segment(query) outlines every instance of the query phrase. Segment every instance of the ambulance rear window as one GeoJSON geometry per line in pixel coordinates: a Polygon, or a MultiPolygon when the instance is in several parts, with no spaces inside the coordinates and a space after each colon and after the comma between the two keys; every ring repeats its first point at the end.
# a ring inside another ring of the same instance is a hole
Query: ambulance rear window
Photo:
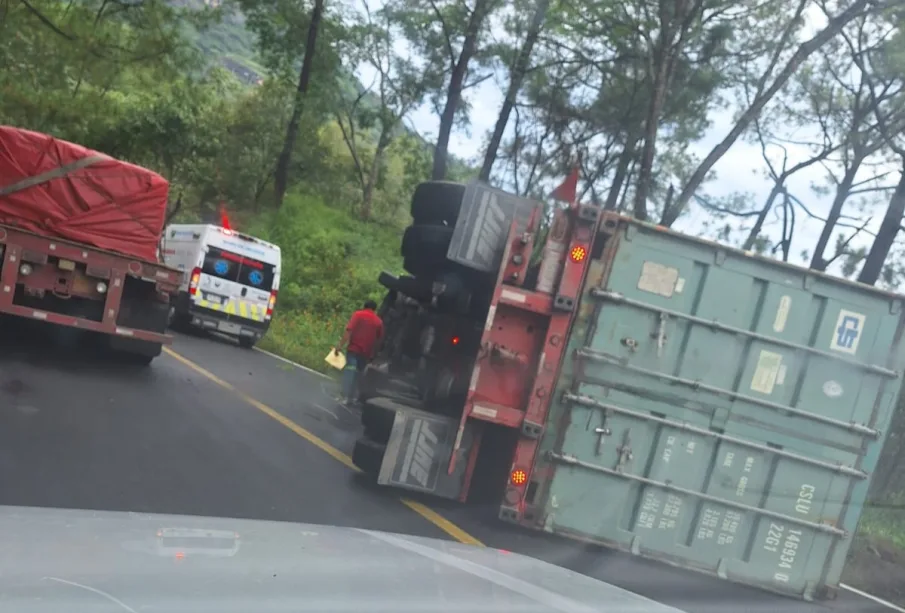
{"type": "Polygon", "coordinates": [[[205,257],[202,271],[209,275],[265,291],[270,291],[273,285],[275,270],[275,266],[252,258],[214,247],[209,247],[208,252],[205,257]]]}

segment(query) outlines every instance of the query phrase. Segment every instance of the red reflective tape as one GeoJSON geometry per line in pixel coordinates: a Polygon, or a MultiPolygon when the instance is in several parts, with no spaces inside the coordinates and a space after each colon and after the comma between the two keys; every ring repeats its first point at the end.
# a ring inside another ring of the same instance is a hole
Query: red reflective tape
{"type": "Polygon", "coordinates": [[[264,269],[264,264],[258,261],[225,251],[221,251],[221,257],[238,263],[242,265],[249,266],[253,268],[260,269],[264,269]]]}

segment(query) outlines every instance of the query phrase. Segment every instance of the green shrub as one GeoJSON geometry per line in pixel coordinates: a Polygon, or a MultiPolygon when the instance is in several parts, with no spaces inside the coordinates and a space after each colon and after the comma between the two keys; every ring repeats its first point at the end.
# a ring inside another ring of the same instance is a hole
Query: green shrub
{"type": "Polygon", "coordinates": [[[330,369],[323,361],[331,347],[339,340],[348,317],[368,298],[380,302],[385,292],[376,280],[381,270],[397,273],[401,270],[400,245],[402,230],[398,227],[362,222],[350,216],[347,208],[329,206],[313,195],[288,194],[279,212],[259,216],[245,231],[279,245],[282,252],[282,272],[279,296],[272,326],[260,347],[324,373],[330,369]]]}
{"type": "Polygon", "coordinates": [[[865,507],[859,523],[858,532],[864,535],[885,540],[901,549],[905,550],[905,504],[905,492],[887,497],[880,502],[865,507]]]}

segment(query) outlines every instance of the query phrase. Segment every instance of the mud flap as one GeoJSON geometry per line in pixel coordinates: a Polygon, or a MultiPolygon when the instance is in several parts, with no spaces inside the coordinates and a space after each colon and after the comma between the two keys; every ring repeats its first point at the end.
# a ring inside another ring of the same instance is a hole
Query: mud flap
{"type": "Polygon", "coordinates": [[[457,455],[456,468],[450,476],[447,471],[459,424],[457,419],[408,408],[396,411],[393,426],[383,459],[378,477],[379,484],[428,493],[436,496],[453,499],[457,498],[465,486],[468,457],[475,439],[475,423],[467,423],[457,455]]]}

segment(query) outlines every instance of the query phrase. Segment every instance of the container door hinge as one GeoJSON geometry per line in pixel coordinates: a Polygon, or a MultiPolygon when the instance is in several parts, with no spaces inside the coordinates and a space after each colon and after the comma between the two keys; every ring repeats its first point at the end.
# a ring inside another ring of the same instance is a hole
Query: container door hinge
{"type": "Polygon", "coordinates": [[[543,430],[543,426],[537,423],[531,422],[527,420],[523,420],[521,429],[523,437],[524,436],[531,439],[539,439],[543,430]]]}
{"type": "Polygon", "coordinates": [[[632,450],[631,429],[628,429],[624,432],[622,444],[616,448],[618,453],[618,457],[616,469],[618,471],[622,471],[626,465],[632,462],[634,458],[632,450]]]}

